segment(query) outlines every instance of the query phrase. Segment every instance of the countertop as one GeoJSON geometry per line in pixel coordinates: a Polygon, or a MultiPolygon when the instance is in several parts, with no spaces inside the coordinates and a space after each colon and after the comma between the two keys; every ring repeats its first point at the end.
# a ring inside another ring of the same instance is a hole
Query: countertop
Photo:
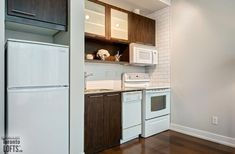
{"type": "Polygon", "coordinates": [[[149,86],[151,87],[147,87],[143,88],[145,87],[139,88],[126,88],[110,89],[99,89],[101,90],[97,89],[90,89],[86,91],[85,90],[85,94],[96,94],[107,93],[120,92],[124,92],[139,91],[147,90],[158,89],[170,89],[170,87],[169,86],[165,87],[153,86],[149,86]]]}

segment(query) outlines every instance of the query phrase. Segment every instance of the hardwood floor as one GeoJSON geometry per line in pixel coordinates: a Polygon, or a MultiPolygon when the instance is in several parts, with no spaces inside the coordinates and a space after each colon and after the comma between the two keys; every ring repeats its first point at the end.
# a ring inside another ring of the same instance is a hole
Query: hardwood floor
{"type": "Polygon", "coordinates": [[[189,136],[185,135],[172,131],[167,131],[162,133],[146,139],[136,139],[120,146],[109,149],[100,153],[101,154],[235,154],[235,148],[228,147],[220,144],[218,144],[204,140],[189,136]]]}

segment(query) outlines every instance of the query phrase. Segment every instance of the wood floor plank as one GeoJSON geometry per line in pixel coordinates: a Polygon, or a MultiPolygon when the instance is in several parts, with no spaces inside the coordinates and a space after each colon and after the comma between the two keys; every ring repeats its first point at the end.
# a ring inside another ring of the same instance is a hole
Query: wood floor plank
{"type": "Polygon", "coordinates": [[[230,147],[197,138],[179,133],[172,131],[167,131],[151,137],[150,137],[146,139],[140,138],[121,145],[120,146],[109,149],[102,152],[99,154],[235,154],[235,148],[230,147]]]}

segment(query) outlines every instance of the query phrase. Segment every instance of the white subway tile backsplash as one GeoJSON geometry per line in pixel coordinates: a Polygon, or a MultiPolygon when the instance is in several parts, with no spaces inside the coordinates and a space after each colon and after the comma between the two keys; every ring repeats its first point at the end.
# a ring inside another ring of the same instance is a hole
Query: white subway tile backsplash
{"type": "Polygon", "coordinates": [[[153,16],[155,17],[156,21],[156,30],[157,28],[156,35],[156,45],[158,49],[159,55],[159,64],[155,67],[148,67],[146,68],[146,72],[150,74],[151,82],[152,85],[157,86],[170,86],[170,9],[169,7],[164,9],[163,9],[154,13],[153,16]]]}
{"type": "Polygon", "coordinates": [[[94,63],[93,63],[85,63],[85,71],[89,73],[93,73],[93,76],[90,77],[86,80],[90,81],[94,81],[101,80],[101,81],[106,80],[121,80],[121,77],[122,73],[126,73],[126,72],[130,73],[133,72],[137,72],[141,73],[145,72],[145,68],[143,67],[128,66],[113,64],[94,63]]]}
{"type": "Polygon", "coordinates": [[[121,77],[122,73],[137,73],[135,72],[143,73],[145,72],[145,68],[143,67],[127,66],[114,64],[96,63],[85,63],[85,71],[88,73],[93,73],[93,76],[88,77],[87,80],[87,88],[90,89],[120,89],[121,85],[121,77]]]}
{"type": "Polygon", "coordinates": [[[94,81],[87,81],[87,89],[121,89],[121,80],[96,80],[94,81]]]}

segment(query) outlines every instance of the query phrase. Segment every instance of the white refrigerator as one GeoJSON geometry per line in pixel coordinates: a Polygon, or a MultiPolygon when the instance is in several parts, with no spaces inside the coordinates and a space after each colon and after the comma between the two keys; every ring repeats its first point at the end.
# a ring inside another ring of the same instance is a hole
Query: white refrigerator
{"type": "MultiPolygon", "coordinates": [[[[5,101],[6,109],[5,119],[6,123],[6,137],[12,138],[13,137],[18,137],[20,141],[20,149],[22,154],[69,154],[69,48],[66,46],[35,42],[9,39],[7,42],[6,47],[6,103],[5,101]]],[[[20,153],[11,151],[8,153],[20,153]]]]}

